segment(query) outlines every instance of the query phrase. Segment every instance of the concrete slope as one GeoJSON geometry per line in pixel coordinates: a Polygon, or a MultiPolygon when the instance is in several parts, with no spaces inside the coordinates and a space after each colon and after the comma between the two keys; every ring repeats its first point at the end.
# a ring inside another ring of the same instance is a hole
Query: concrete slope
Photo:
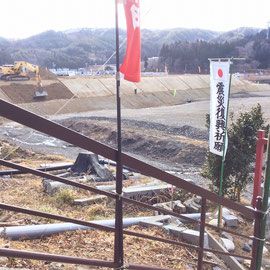
{"type": "MultiPolygon", "coordinates": [[[[63,113],[82,112],[94,110],[112,109],[116,108],[116,100],[115,96],[116,90],[116,82],[114,77],[62,77],[57,79],[43,80],[44,89],[50,94],[44,102],[37,102],[32,99],[32,94],[36,89],[36,85],[35,81],[15,83],[0,82],[0,97],[11,102],[20,104],[31,111],[44,115],[52,115],[56,113],[63,113]],[[63,107],[60,111],[58,110],[63,107]]],[[[121,78],[121,96],[122,108],[128,108],[133,109],[153,107],[178,105],[201,100],[208,100],[210,96],[210,80],[209,75],[171,75],[167,76],[162,76],[142,77],[141,82],[137,83],[129,82],[121,78]]],[[[232,94],[246,92],[257,92],[270,91],[270,85],[264,84],[256,84],[233,77],[231,91],[232,94]]]]}
{"type": "Polygon", "coordinates": [[[0,87],[0,99],[2,99],[9,102],[12,102],[10,99],[0,87]]]}

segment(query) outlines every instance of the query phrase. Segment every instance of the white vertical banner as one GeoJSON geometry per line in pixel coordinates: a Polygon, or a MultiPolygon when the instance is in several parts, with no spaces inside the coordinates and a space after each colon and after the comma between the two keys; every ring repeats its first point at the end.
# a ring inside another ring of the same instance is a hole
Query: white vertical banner
{"type": "MultiPolygon", "coordinates": [[[[223,148],[224,144],[225,134],[227,135],[226,128],[227,118],[226,120],[227,115],[229,88],[230,74],[229,76],[230,61],[224,62],[210,61],[210,135],[209,139],[210,147],[210,152],[211,152],[220,156],[223,156],[223,148]]],[[[228,138],[226,135],[225,145],[225,149],[224,158],[227,150],[228,142],[228,138]]]]}

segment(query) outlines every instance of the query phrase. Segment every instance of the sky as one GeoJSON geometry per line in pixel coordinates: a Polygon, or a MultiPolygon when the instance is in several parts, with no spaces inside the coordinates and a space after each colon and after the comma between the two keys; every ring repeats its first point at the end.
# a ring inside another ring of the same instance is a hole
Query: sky
{"type": "MultiPolygon", "coordinates": [[[[187,28],[197,28],[218,31],[227,31],[246,26],[258,28],[266,28],[267,24],[270,20],[270,0],[140,0],[141,12],[141,28],[152,29],[187,28]]],[[[0,37],[15,39],[24,38],[49,30],[61,31],[69,29],[84,28],[113,28],[115,25],[115,13],[114,0],[24,0],[2,1],[1,2],[1,18],[0,37]]],[[[119,4],[119,26],[125,29],[125,24],[123,7],[119,4]]]]}

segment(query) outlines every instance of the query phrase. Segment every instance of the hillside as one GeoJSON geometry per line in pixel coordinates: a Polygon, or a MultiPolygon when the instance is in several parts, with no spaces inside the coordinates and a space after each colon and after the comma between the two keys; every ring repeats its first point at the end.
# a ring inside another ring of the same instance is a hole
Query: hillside
{"type": "MultiPolygon", "coordinates": [[[[61,32],[56,32],[52,30],[24,39],[14,41],[5,39],[0,37],[0,65],[10,63],[14,60],[18,61],[22,60],[50,68],[54,67],[59,68],[63,67],[74,68],[84,67],[87,65],[102,64],[111,56],[115,49],[115,31],[113,28],[109,29],[99,29],[84,28],[80,29],[74,29],[61,32]]],[[[198,40],[207,42],[211,41],[215,42],[234,41],[257,33],[259,29],[243,28],[237,30],[224,33],[216,32],[208,30],[196,29],[191,29],[175,28],[177,29],[157,30],[152,30],[142,29],[141,33],[142,39],[142,59],[159,55],[163,44],[172,44],[176,42],[195,42],[198,40]]],[[[126,32],[120,28],[120,44],[126,39],[126,32]]],[[[120,50],[120,60],[123,59],[125,51],[125,43],[120,50]]],[[[115,58],[111,58],[111,63],[115,63],[115,58]]]]}

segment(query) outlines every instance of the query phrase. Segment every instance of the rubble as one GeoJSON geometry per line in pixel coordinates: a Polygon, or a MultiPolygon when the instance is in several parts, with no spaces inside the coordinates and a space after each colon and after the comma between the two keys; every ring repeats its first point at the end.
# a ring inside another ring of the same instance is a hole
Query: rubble
{"type": "MultiPolygon", "coordinates": [[[[173,211],[180,214],[182,213],[186,213],[186,207],[182,204],[180,200],[177,200],[172,202],[158,203],[153,205],[153,206],[162,208],[168,210],[172,211],[172,205],[173,207],[173,211]]],[[[161,213],[157,211],[158,214],[162,214],[161,213]]]]}
{"type": "Polygon", "coordinates": [[[103,195],[95,195],[90,198],[76,199],[74,199],[74,204],[77,205],[82,205],[82,206],[86,205],[90,205],[98,203],[101,203],[107,200],[107,196],[103,195]]]}
{"type": "Polygon", "coordinates": [[[153,197],[158,195],[163,191],[168,191],[170,187],[170,185],[158,185],[154,186],[148,186],[140,187],[132,186],[134,187],[123,188],[123,196],[131,199],[138,200],[142,198],[148,199],[152,199],[153,197]]]}
{"type": "Polygon", "coordinates": [[[237,217],[236,217],[232,215],[225,215],[224,214],[223,219],[225,222],[226,226],[231,227],[236,227],[238,225],[238,221],[237,217]]]}
{"type": "Polygon", "coordinates": [[[200,201],[202,200],[198,197],[194,197],[196,198],[192,198],[188,200],[183,203],[186,208],[186,211],[189,213],[196,213],[200,212],[201,208],[200,201]]]}
{"type": "Polygon", "coordinates": [[[227,250],[227,251],[231,252],[229,251],[233,251],[235,250],[235,246],[232,240],[230,240],[226,238],[221,238],[221,241],[223,245],[227,250]]]}

